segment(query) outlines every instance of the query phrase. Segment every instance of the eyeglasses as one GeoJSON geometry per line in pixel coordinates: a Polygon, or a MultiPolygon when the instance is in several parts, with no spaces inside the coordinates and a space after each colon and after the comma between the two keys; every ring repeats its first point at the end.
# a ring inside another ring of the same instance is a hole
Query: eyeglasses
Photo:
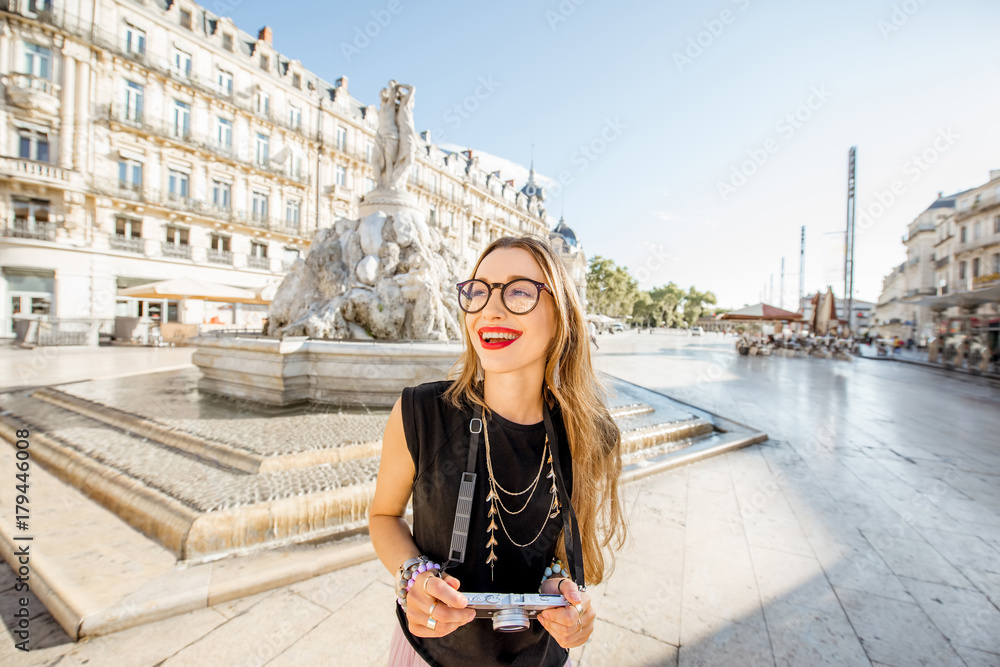
{"type": "Polygon", "coordinates": [[[497,288],[501,289],[501,297],[504,307],[513,314],[523,315],[531,311],[537,305],[542,289],[553,294],[551,289],[543,283],[528,279],[517,279],[505,284],[499,283],[490,283],[477,279],[472,279],[458,284],[458,299],[461,309],[470,314],[479,312],[485,308],[492,294],[492,290],[497,288]]]}

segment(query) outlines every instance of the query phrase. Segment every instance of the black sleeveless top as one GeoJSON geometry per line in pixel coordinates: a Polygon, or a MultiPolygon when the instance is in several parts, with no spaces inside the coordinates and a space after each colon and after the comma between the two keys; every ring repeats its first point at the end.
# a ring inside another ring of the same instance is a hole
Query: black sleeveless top
{"type": "MultiPolygon", "coordinates": [[[[452,384],[449,380],[403,389],[401,411],[405,437],[416,471],[413,487],[413,537],[420,552],[440,564],[447,562],[461,477],[466,470],[470,438],[469,423],[474,413],[471,406],[459,411],[441,396],[452,384]]],[[[552,480],[547,478],[550,467],[546,462],[526,510],[514,516],[502,514],[509,538],[497,520],[494,568],[486,563],[490,550],[486,545],[489,538],[486,498],[489,488],[485,439],[480,435],[477,463],[477,477],[464,564],[453,567],[448,573],[460,580],[460,592],[536,593],[546,567],[551,563],[562,528],[562,518],[547,519],[552,480]],[[538,540],[523,549],[514,545],[511,539],[526,545],[545,523],[538,540]]],[[[490,619],[476,619],[442,638],[421,638],[411,635],[403,608],[396,605],[397,615],[404,634],[421,657],[431,665],[445,667],[462,665],[491,666],[513,665],[561,667],[569,655],[534,619],[527,630],[515,633],[494,632],[490,619]]],[[[533,425],[519,425],[494,413],[483,421],[489,432],[492,465],[497,482],[509,491],[522,491],[533,481],[539,469],[546,435],[543,421],[533,425]]],[[[550,413],[559,443],[559,459],[570,495],[572,490],[572,464],[561,412],[557,405],[550,413]]],[[[525,496],[508,497],[500,492],[505,506],[515,511],[525,504],[525,496]]]]}

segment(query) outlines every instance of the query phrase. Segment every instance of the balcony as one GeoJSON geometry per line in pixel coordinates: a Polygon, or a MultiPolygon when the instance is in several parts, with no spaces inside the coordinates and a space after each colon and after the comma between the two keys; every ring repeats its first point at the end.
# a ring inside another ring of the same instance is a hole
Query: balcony
{"type": "Polygon", "coordinates": [[[976,215],[995,208],[1000,204],[1000,196],[994,195],[980,197],[974,201],[970,208],[963,211],[956,212],[955,217],[955,222],[960,222],[968,219],[976,215]]]}
{"type": "Polygon", "coordinates": [[[42,162],[23,158],[8,156],[0,156],[0,175],[22,180],[26,180],[59,187],[67,187],[70,183],[72,172],[47,162],[42,162]]]}
{"type": "Polygon", "coordinates": [[[192,252],[191,250],[191,246],[186,244],[177,244],[166,242],[161,245],[162,256],[166,257],[182,259],[191,259],[192,252]]]}
{"type": "Polygon", "coordinates": [[[20,73],[10,73],[0,78],[5,87],[8,101],[13,105],[27,110],[39,112],[50,115],[58,114],[60,104],[59,95],[61,87],[48,79],[30,74],[20,73]]]}
{"type": "Polygon", "coordinates": [[[110,239],[110,247],[113,249],[140,254],[144,254],[144,240],[140,237],[128,237],[121,234],[114,234],[110,239]]]}
{"type": "Polygon", "coordinates": [[[211,263],[228,265],[232,265],[233,261],[233,255],[231,251],[225,250],[208,249],[207,254],[207,261],[211,263]]]}
{"type": "Polygon", "coordinates": [[[935,264],[935,268],[938,269],[942,268],[946,266],[950,263],[950,256],[946,256],[946,257],[936,260],[935,264]]]}
{"type": "Polygon", "coordinates": [[[49,241],[54,241],[57,227],[55,223],[47,222],[38,222],[34,220],[21,218],[14,218],[16,219],[4,221],[3,228],[3,236],[10,238],[31,239],[49,241]]]}
{"type": "Polygon", "coordinates": [[[266,257],[248,256],[247,262],[249,268],[268,270],[270,267],[270,260],[266,257]]]}

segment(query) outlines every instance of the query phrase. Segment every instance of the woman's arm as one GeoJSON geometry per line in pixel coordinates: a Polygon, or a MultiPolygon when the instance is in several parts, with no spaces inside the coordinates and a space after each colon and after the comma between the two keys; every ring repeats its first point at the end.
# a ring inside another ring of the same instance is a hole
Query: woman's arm
{"type": "Polygon", "coordinates": [[[411,494],[415,471],[412,459],[406,445],[402,422],[400,400],[396,400],[384,432],[382,443],[382,451],[375,493],[369,512],[369,529],[371,540],[380,560],[390,573],[396,575],[398,568],[407,560],[420,554],[403,517],[411,494]]]}
{"type": "MultiPolygon", "coordinates": [[[[403,562],[421,554],[403,517],[412,491],[415,469],[405,441],[400,404],[398,399],[390,415],[383,437],[381,458],[375,493],[369,512],[369,531],[372,542],[381,562],[395,578],[403,562]]],[[[474,619],[475,610],[466,610],[467,599],[457,591],[460,581],[446,574],[441,580],[428,572],[419,574],[415,584],[407,596],[406,612],[411,633],[423,637],[441,637],[474,619]],[[431,630],[427,624],[432,612],[437,625],[431,630]]]]}

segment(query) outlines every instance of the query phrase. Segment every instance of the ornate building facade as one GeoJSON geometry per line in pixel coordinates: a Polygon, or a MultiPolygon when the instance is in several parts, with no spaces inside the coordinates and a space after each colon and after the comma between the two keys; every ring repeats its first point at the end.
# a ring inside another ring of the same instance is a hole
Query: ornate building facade
{"type": "MultiPolygon", "coordinates": [[[[29,317],[110,321],[117,316],[138,316],[158,321],[256,325],[267,306],[187,304],[184,299],[132,299],[119,296],[120,289],[152,281],[183,277],[259,291],[276,283],[306,249],[315,230],[331,226],[340,217],[357,217],[360,198],[374,187],[372,168],[377,109],[350,96],[347,76],[330,83],[275,50],[269,27],[254,36],[189,0],[0,0],[0,65],[4,94],[0,109],[0,269],[0,336],[11,337],[15,319],[29,317]]],[[[480,168],[474,152],[445,152],[425,133],[407,186],[428,216],[469,260],[497,235],[527,233],[548,236],[542,190],[531,183],[521,190],[480,168]]]]}

